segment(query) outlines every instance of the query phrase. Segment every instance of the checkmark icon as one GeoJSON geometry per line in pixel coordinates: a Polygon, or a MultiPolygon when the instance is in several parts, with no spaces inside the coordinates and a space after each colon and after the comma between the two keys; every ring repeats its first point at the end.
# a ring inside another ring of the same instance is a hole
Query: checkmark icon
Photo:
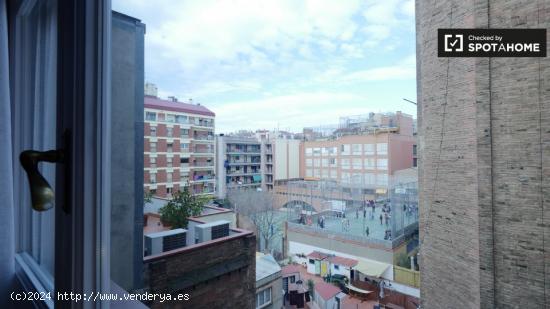
{"type": "Polygon", "coordinates": [[[453,47],[457,44],[455,43],[458,43],[459,40],[457,38],[455,41],[451,43],[450,41],[449,44],[451,47],[453,47]]]}

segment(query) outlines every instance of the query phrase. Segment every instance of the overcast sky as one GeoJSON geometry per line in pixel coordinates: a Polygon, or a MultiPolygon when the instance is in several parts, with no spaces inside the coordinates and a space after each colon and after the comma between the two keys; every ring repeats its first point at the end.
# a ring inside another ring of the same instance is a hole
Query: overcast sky
{"type": "Polygon", "coordinates": [[[224,1],[192,0],[113,0],[113,9],[139,19],[146,24],[145,47],[145,80],[156,84],[162,98],[173,95],[184,101],[191,98],[216,112],[216,133],[230,132],[242,129],[288,129],[299,132],[303,127],[337,123],[340,116],[363,114],[373,112],[401,110],[416,117],[416,106],[401,99],[406,98],[416,101],[414,0],[380,0],[374,1],[336,0],[328,1],[272,0],[224,1]]]}

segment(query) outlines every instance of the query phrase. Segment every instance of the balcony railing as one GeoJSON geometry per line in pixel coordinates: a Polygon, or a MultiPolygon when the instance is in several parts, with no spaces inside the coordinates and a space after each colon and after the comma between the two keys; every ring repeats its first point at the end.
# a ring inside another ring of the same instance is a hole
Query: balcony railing
{"type": "Polygon", "coordinates": [[[259,148],[257,149],[246,149],[232,148],[228,148],[227,151],[227,153],[242,153],[246,154],[249,153],[258,154],[261,152],[259,148]]]}
{"type": "Polygon", "coordinates": [[[214,140],[214,136],[208,135],[209,136],[204,136],[196,135],[192,138],[195,140],[202,141],[212,141],[214,140]]]}
{"type": "Polygon", "coordinates": [[[212,149],[194,149],[190,151],[194,153],[198,153],[213,154],[214,152],[214,150],[212,149]]]}
{"type": "Polygon", "coordinates": [[[192,165],[190,166],[197,167],[214,167],[214,163],[212,162],[194,162],[190,164],[192,165]]]}
{"type": "Polygon", "coordinates": [[[260,174],[260,170],[252,171],[248,171],[234,170],[230,170],[225,173],[228,175],[247,175],[260,174]]]}

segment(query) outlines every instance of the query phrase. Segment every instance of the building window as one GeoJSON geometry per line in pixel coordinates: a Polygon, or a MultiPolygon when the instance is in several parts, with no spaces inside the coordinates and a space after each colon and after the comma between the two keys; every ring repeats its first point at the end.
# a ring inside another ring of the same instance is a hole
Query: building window
{"type": "Polygon", "coordinates": [[[171,127],[167,127],[167,137],[173,137],[173,128],[171,127]]]}
{"type": "Polygon", "coordinates": [[[341,154],[344,155],[350,155],[351,153],[351,145],[347,144],[345,145],[341,145],[341,154]]]}
{"type": "Polygon", "coordinates": [[[181,138],[189,138],[189,130],[187,129],[180,129],[180,134],[181,138]]]}
{"type": "Polygon", "coordinates": [[[306,159],[306,166],[308,167],[312,167],[313,165],[313,160],[311,159],[306,159]]]}
{"type": "Polygon", "coordinates": [[[417,145],[413,145],[413,155],[417,155],[417,145]]]}
{"type": "Polygon", "coordinates": [[[169,152],[169,153],[173,152],[173,143],[168,143],[167,146],[167,152],[169,152]]]}
{"type": "Polygon", "coordinates": [[[376,147],[377,147],[377,155],[386,155],[388,151],[388,144],[386,143],[378,143],[376,147]]]}
{"type": "Polygon", "coordinates": [[[157,143],[155,142],[151,142],[150,145],[150,152],[156,152],[157,150],[157,143]]]}
{"type": "Polygon", "coordinates": [[[171,183],[172,181],[172,173],[167,173],[166,177],[167,175],[167,183],[171,183]]]}
{"type": "Polygon", "coordinates": [[[320,161],[321,163],[320,159],[317,158],[313,160],[314,166],[315,167],[320,167],[320,161]]]}
{"type": "Polygon", "coordinates": [[[182,143],[180,146],[182,152],[188,152],[189,148],[189,144],[187,143],[182,143]]]}
{"type": "Polygon", "coordinates": [[[313,148],[306,148],[306,155],[312,155],[313,151],[313,148]]]}
{"type": "Polygon", "coordinates": [[[345,169],[349,169],[350,167],[350,159],[341,159],[341,168],[345,169]]]}
{"type": "Polygon", "coordinates": [[[335,158],[329,158],[329,162],[330,166],[336,166],[337,162],[337,159],[335,158]]]}
{"type": "Polygon", "coordinates": [[[376,178],[377,182],[377,185],[382,186],[387,186],[388,184],[388,175],[386,174],[378,174],[376,178]]]}
{"type": "Polygon", "coordinates": [[[413,167],[417,167],[418,165],[417,166],[418,161],[417,163],[417,158],[413,158],[413,167]]]}
{"type": "Polygon", "coordinates": [[[173,192],[172,188],[166,188],[166,194],[169,194],[167,195],[172,194],[172,190],[173,192]]]}
{"type": "Polygon", "coordinates": [[[364,163],[364,168],[367,169],[375,169],[375,159],[373,158],[365,158],[364,163]]]}
{"type": "Polygon", "coordinates": [[[312,169],[306,169],[306,177],[311,177],[313,176],[313,172],[312,169]]]}
{"type": "Polygon", "coordinates": [[[156,182],[156,175],[157,174],[154,173],[150,174],[150,182],[151,184],[155,184],[156,182]]]}
{"type": "Polygon", "coordinates": [[[321,148],[314,148],[313,151],[313,155],[316,156],[320,156],[321,152],[321,148]]]}
{"type": "Polygon", "coordinates": [[[339,270],[339,265],[334,264],[334,268],[335,270],[339,270]]]}
{"type": "Polygon", "coordinates": [[[179,115],[175,116],[175,121],[178,123],[184,124],[188,123],[188,117],[186,116],[179,115]]]}
{"type": "Polygon", "coordinates": [[[167,157],[167,167],[173,167],[172,161],[173,163],[173,158],[171,157],[167,157]]]}
{"type": "Polygon", "coordinates": [[[271,294],[272,288],[270,287],[261,291],[256,294],[256,308],[262,308],[266,306],[271,303],[271,294]]]}
{"type": "Polygon", "coordinates": [[[157,128],[155,127],[151,127],[150,130],[150,136],[155,137],[157,136],[157,128]]]}
{"type": "Polygon", "coordinates": [[[360,144],[353,144],[352,147],[352,151],[353,155],[362,155],[362,145],[360,144]]]}
{"type": "Polygon", "coordinates": [[[152,168],[156,168],[156,157],[151,157],[150,160],[150,167],[152,168]]]}
{"type": "Polygon", "coordinates": [[[295,283],[295,276],[291,276],[289,277],[290,279],[290,283],[295,283]]]}
{"type": "Polygon", "coordinates": [[[156,113],[152,112],[146,112],[146,117],[144,118],[148,121],[156,121],[156,113]]]}
{"type": "Polygon", "coordinates": [[[360,158],[353,158],[352,161],[352,165],[353,169],[362,169],[363,163],[362,164],[362,159],[360,158]]]}
{"type": "Polygon", "coordinates": [[[374,155],[375,153],[375,144],[364,144],[364,151],[365,155],[374,155]]]}
{"type": "Polygon", "coordinates": [[[187,182],[189,177],[189,174],[187,173],[181,173],[180,176],[180,181],[183,182],[187,182]]]}
{"type": "Polygon", "coordinates": [[[166,120],[164,121],[168,122],[173,123],[175,122],[175,115],[171,114],[167,114],[166,116],[166,120]]]}
{"type": "Polygon", "coordinates": [[[313,259],[309,259],[309,264],[315,264],[315,261],[313,259]]]}
{"type": "Polygon", "coordinates": [[[386,159],[377,159],[377,169],[386,170],[387,170],[388,166],[388,160],[386,159]]]}
{"type": "Polygon", "coordinates": [[[375,183],[375,174],[371,173],[365,173],[364,176],[364,184],[367,185],[374,185],[375,183]]]}

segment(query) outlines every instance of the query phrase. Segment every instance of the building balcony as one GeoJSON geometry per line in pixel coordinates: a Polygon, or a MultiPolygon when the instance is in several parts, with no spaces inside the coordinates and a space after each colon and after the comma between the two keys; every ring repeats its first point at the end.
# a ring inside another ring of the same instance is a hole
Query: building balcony
{"type": "Polygon", "coordinates": [[[200,183],[213,182],[215,181],[215,177],[210,177],[212,178],[199,178],[192,180],[189,181],[189,182],[194,184],[195,183],[200,183]]]}
{"type": "Polygon", "coordinates": [[[213,144],[214,142],[214,136],[195,136],[192,138],[192,142],[195,144],[213,144]]]}
{"type": "Polygon", "coordinates": [[[193,156],[214,156],[214,150],[212,149],[192,149],[191,152],[193,156]]]}
{"type": "Polygon", "coordinates": [[[261,171],[246,172],[240,171],[227,171],[226,174],[228,176],[250,176],[257,175],[261,174],[261,171]]]}
{"type": "Polygon", "coordinates": [[[213,169],[215,166],[213,162],[195,162],[190,164],[191,168],[195,170],[200,169],[213,169]]]}
{"type": "Polygon", "coordinates": [[[242,149],[232,148],[228,148],[226,151],[227,154],[244,155],[261,155],[261,150],[259,149],[242,149]]]}
{"type": "Polygon", "coordinates": [[[200,122],[198,123],[192,123],[191,126],[193,128],[196,130],[205,130],[212,131],[214,128],[214,124],[212,123],[204,122],[200,122]]]}
{"type": "Polygon", "coordinates": [[[230,161],[226,162],[227,164],[231,166],[238,165],[260,165],[261,163],[261,161],[243,161],[238,161],[234,160],[236,161],[230,161]]]}

